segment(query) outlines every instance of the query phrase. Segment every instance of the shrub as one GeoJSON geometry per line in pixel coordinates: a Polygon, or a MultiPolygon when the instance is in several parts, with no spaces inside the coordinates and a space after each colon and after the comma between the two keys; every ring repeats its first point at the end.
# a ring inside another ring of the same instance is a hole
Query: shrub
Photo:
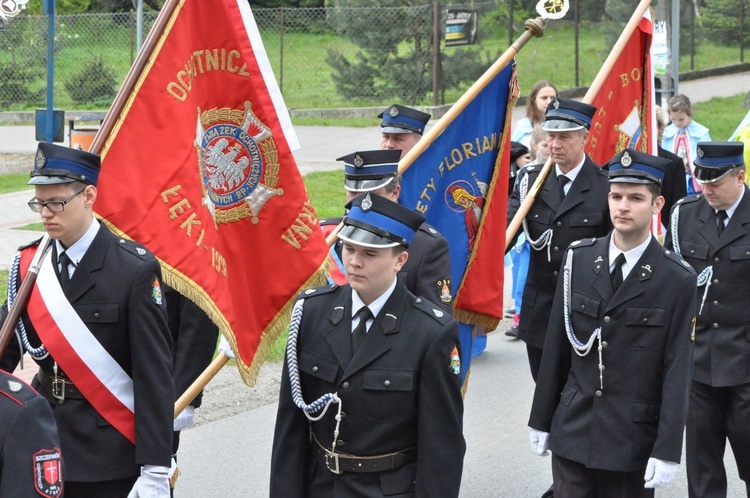
{"type": "Polygon", "coordinates": [[[66,90],[76,104],[99,104],[110,105],[112,100],[116,94],[118,84],[114,68],[106,65],[102,57],[98,56],[94,56],[82,65],[81,70],[77,73],[73,74],[64,84],[66,90]]]}

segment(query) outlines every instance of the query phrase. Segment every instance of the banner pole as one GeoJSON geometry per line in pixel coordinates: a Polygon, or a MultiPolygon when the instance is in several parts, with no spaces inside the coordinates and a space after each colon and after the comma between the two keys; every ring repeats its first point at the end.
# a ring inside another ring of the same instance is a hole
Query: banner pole
{"type": "Polygon", "coordinates": [[[530,19],[525,22],[525,31],[516,40],[493,64],[448,110],[436,123],[399,162],[398,169],[399,175],[403,173],[416,159],[455,119],[466,107],[513,59],[523,46],[534,37],[541,38],[544,33],[546,21],[540,17],[534,19],[530,19]]]}
{"type": "Polygon", "coordinates": [[[195,380],[178,399],[175,403],[174,417],[175,419],[206,386],[224,366],[228,362],[230,358],[220,351],[218,355],[211,363],[195,380]]]}
{"type": "MultiPolygon", "coordinates": [[[[628,40],[637,27],[646,10],[650,7],[651,0],[641,0],[617,41],[582,100],[585,103],[590,104],[601,88],[605,80],[624,48],[628,40]]],[[[552,160],[550,156],[514,217],[506,229],[505,246],[506,252],[510,243],[519,229],[524,219],[528,213],[552,168],[552,160]]]]}

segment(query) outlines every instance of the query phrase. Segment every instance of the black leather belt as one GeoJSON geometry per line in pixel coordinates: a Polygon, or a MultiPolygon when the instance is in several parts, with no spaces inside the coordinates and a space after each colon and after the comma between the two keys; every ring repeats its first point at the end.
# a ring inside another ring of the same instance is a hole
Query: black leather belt
{"type": "Polygon", "coordinates": [[[315,449],[318,455],[322,457],[324,463],[329,470],[336,474],[340,474],[344,472],[361,473],[379,472],[396,469],[406,464],[416,461],[417,454],[417,450],[416,446],[411,447],[397,452],[380,455],[364,457],[356,456],[342,453],[334,452],[322,446],[315,436],[313,435],[315,449]]]}
{"type": "Polygon", "coordinates": [[[83,395],[76,387],[69,378],[63,375],[59,375],[55,376],[47,374],[44,370],[40,368],[37,377],[42,387],[50,393],[52,397],[56,398],[61,405],[67,399],[86,399],[83,395]]]}

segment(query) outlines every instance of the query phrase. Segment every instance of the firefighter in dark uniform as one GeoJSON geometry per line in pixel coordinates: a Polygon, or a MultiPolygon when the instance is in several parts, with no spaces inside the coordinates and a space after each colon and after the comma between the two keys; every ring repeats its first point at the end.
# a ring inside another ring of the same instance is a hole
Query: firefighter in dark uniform
{"type": "Polygon", "coordinates": [[[14,376],[0,370],[0,496],[24,498],[41,497],[57,498],[62,496],[64,481],[63,465],[57,428],[50,406],[36,391],[14,376]]]}
{"type": "MultiPolygon", "coordinates": [[[[565,248],[574,240],[605,236],[611,227],[607,205],[608,186],[606,173],[583,152],[588,139],[591,120],[596,110],[593,106],[573,100],[554,98],[548,106],[543,128],[547,133],[549,150],[554,165],[524,221],[522,227],[532,248],[527,279],[523,294],[518,335],[526,344],[532,376],[536,381],[553,299],[565,248]]],[[[513,219],[527,193],[533,185],[542,166],[532,165],[522,169],[508,205],[508,224],[513,219]]]]}
{"type": "Polygon", "coordinates": [[[651,218],[662,208],[664,200],[658,193],[669,161],[627,149],[611,161],[609,207],[615,229],[606,237],[576,241],[567,249],[556,292],[529,421],[531,449],[541,456],[551,450],[555,497],[630,498],[654,496],[653,488],[663,486],[672,480],[679,464],[688,409],[693,342],[691,337],[695,318],[696,272],[678,255],[662,247],[650,231],[651,218]]]}
{"type": "MultiPolygon", "coordinates": [[[[450,256],[447,240],[433,227],[424,222],[419,228],[409,248],[409,258],[399,274],[409,291],[432,302],[451,315],[453,298],[452,292],[450,256]]],[[[372,150],[356,152],[336,159],[345,162],[345,188],[347,192],[347,202],[362,193],[371,192],[396,202],[400,193],[399,177],[397,173],[400,150],[372,150]]],[[[341,241],[334,246],[339,278],[334,277],[334,283],[341,284],[345,283],[341,262],[341,241]]],[[[320,221],[325,233],[329,231],[340,223],[341,219],[336,218],[320,221]]]]}
{"type": "Polygon", "coordinates": [[[441,309],[408,291],[396,274],[409,256],[406,249],[424,218],[419,214],[369,192],[354,199],[339,236],[344,241],[343,254],[350,284],[312,289],[301,293],[293,310],[281,387],[271,461],[271,497],[378,496],[458,496],[466,445],[462,433],[463,404],[460,388],[460,350],[457,322],[441,309]]]}
{"type": "Polygon", "coordinates": [[[381,140],[381,149],[388,150],[394,149],[401,150],[401,157],[407,154],[421,138],[430,119],[431,115],[410,107],[396,104],[390,106],[381,112],[377,117],[382,119],[380,126],[381,140]]]}
{"type": "MultiPolygon", "coordinates": [[[[28,203],[33,212],[39,212],[53,244],[43,256],[33,293],[0,366],[12,372],[25,349],[39,365],[39,374],[32,384],[49,403],[55,416],[65,461],[65,498],[129,496],[169,496],[168,473],[171,461],[174,390],[172,375],[171,340],[160,282],[162,274],[157,259],[139,244],[116,236],[92,214],[100,165],[99,155],[40,142],[29,184],[35,187],[35,197],[28,203]]],[[[17,290],[40,244],[36,243],[21,249],[12,267],[10,287],[17,290]]],[[[2,322],[7,316],[8,302],[3,308],[2,322]]]]}
{"type": "Polygon", "coordinates": [[[685,198],[674,207],[665,245],[681,254],[698,273],[698,314],[695,332],[695,347],[690,405],[686,434],[686,454],[689,496],[702,498],[723,497],[727,496],[727,479],[723,461],[727,438],[731,445],[740,477],[746,484],[750,497],[750,370],[750,307],[747,300],[750,295],[750,196],[744,182],[746,173],[741,142],[702,142],[697,144],[697,157],[695,161],[695,178],[702,186],[702,192],[685,198]]]}

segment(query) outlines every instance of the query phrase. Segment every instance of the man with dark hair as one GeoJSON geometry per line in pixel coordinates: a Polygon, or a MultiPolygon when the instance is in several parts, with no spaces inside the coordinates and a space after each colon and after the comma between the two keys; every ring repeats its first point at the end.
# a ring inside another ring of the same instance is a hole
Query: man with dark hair
{"type": "Polygon", "coordinates": [[[407,249],[424,218],[416,212],[372,193],[365,193],[347,203],[348,212],[338,236],[343,242],[343,258],[349,283],[342,286],[332,285],[302,292],[293,310],[281,387],[271,461],[271,497],[380,496],[458,496],[462,472],[465,443],[462,433],[463,402],[460,387],[460,352],[458,324],[447,313],[426,300],[411,294],[396,275],[410,256],[407,249]]]}
{"type": "Polygon", "coordinates": [[[430,115],[419,110],[398,104],[390,105],[377,116],[382,119],[380,126],[381,140],[381,149],[390,150],[401,150],[401,157],[408,153],[416,144],[421,138],[424,133],[426,125],[431,117],[430,115]]]}
{"type": "MultiPolygon", "coordinates": [[[[418,296],[423,297],[442,308],[446,312],[452,314],[452,292],[450,255],[447,241],[435,228],[424,222],[419,228],[409,249],[409,259],[400,271],[399,276],[404,282],[408,290],[418,296]]],[[[355,152],[336,159],[344,162],[345,176],[344,186],[347,192],[347,202],[360,194],[370,192],[397,203],[401,190],[398,172],[398,162],[401,156],[401,150],[386,149],[355,152]]],[[[341,284],[346,282],[341,261],[341,241],[334,246],[338,270],[334,282],[341,284]]],[[[341,218],[321,219],[322,230],[328,233],[340,223],[341,218]]]]}
{"type": "Polygon", "coordinates": [[[700,142],[697,146],[694,174],[702,189],[702,194],[695,194],[679,201],[673,210],[665,246],[681,254],[699,274],[698,313],[695,329],[695,349],[689,412],[686,434],[686,453],[689,497],[726,497],[727,481],[723,462],[727,438],[731,444],[740,477],[745,482],[750,497],[750,325],[750,277],[750,196],[744,182],[746,173],[741,142],[700,142]]]}
{"type": "MultiPolygon", "coordinates": [[[[141,245],[117,236],[93,216],[100,162],[99,155],[40,142],[29,184],[34,186],[35,196],[28,204],[32,211],[40,214],[45,230],[52,240],[51,249],[42,255],[40,270],[26,310],[0,364],[0,368],[12,371],[25,351],[39,364],[39,373],[33,384],[50,404],[56,420],[65,459],[65,498],[90,497],[169,497],[168,473],[171,460],[174,395],[171,350],[172,345],[161,286],[161,268],[156,258],[141,245]]],[[[12,294],[18,289],[39,246],[39,241],[21,248],[14,263],[12,294]]],[[[3,308],[2,322],[7,318],[8,302],[3,308]]]]}
{"type": "Polygon", "coordinates": [[[625,498],[654,497],[653,488],[664,486],[673,479],[680,460],[684,428],[687,417],[692,351],[691,335],[695,314],[696,274],[680,256],[662,247],[650,231],[652,216],[661,210],[664,200],[658,193],[670,161],[626,148],[609,163],[609,209],[614,229],[608,236],[574,241],[566,251],[553,305],[529,421],[531,450],[540,455],[551,452],[555,497],[625,498]],[[680,289],[673,293],[664,289],[680,289]]]}
{"type": "MultiPolygon", "coordinates": [[[[605,236],[611,226],[607,206],[608,183],[606,173],[584,154],[584,147],[589,137],[589,129],[596,107],[573,100],[554,98],[548,107],[543,128],[547,133],[549,150],[554,166],[526,217],[522,227],[532,248],[527,279],[524,289],[519,324],[518,337],[526,342],[532,378],[537,378],[553,298],[565,249],[571,242],[584,238],[605,236]]],[[[541,169],[542,165],[531,165],[522,169],[508,205],[508,224],[513,219],[527,193],[534,183],[541,169]]]]}

